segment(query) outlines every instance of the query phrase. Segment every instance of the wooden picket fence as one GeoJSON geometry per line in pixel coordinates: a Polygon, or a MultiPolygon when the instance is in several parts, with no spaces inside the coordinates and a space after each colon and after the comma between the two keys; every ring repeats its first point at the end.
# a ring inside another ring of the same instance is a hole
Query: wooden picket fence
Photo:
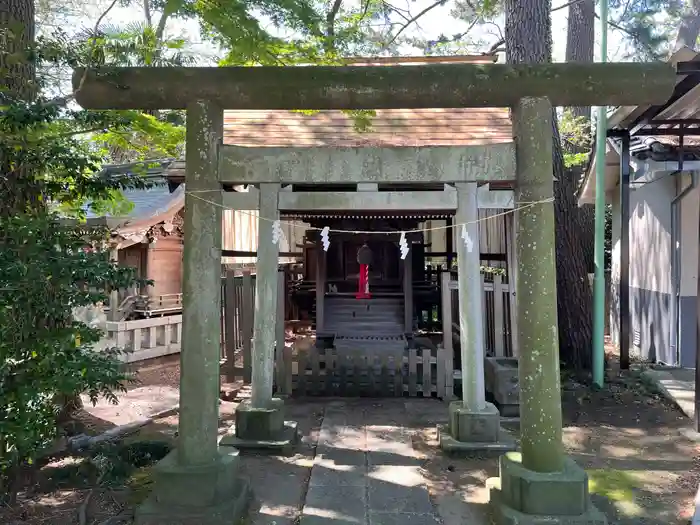
{"type": "MultiPolygon", "coordinates": [[[[482,308],[484,324],[484,340],[486,354],[497,357],[512,357],[517,356],[517,339],[515,301],[514,287],[504,275],[496,274],[486,276],[482,274],[480,278],[480,284],[482,291],[482,308]]],[[[459,346],[459,313],[458,284],[456,272],[444,272],[441,277],[442,312],[442,330],[444,335],[443,344],[446,348],[453,349],[459,346]]]]}
{"type": "Polygon", "coordinates": [[[251,359],[255,304],[255,276],[249,268],[241,270],[228,270],[222,280],[222,301],[223,305],[222,326],[222,368],[231,380],[241,376],[245,382],[250,382],[252,366],[251,359]]]}
{"type": "Polygon", "coordinates": [[[278,360],[276,372],[276,390],[279,395],[359,397],[429,397],[449,399],[453,390],[451,360],[443,348],[436,350],[407,348],[401,353],[376,351],[340,352],[333,348],[318,349],[294,355],[292,347],[285,347],[281,364],[278,360]]]}

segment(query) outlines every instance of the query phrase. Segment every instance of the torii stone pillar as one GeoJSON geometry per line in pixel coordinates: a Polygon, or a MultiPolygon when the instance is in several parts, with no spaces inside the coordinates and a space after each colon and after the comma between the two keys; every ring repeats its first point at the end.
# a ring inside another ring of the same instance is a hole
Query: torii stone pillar
{"type": "Polygon", "coordinates": [[[273,183],[259,183],[259,194],[258,244],[257,248],[254,335],[252,351],[252,399],[244,401],[237,406],[235,424],[229,433],[221,439],[220,444],[241,449],[272,450],[287,449],[293,446],[297,437],[297,422],[284,420],[284,403],[282,399],[273,397],[273,385],[275,358],[275,347],[281,352],[284,348],[284,340],[276,341],[277,316],[284,313],[278,311],[278,264],[279,248],[277,243],[273,243],[273,222],[279,220],[278,199],[280,185],[273,183]]]}
{"type": "Polygon", "coordinates": [[[186,190],[195,194],[202,192],[200,198],[188,194],[185,199],[183,297],[183,337],[181,354],[179,429],[178,447],[154,467],[155,488],[145,503],[136,510],[135,521],[136,525],[171,525],[183,523],[232,524],[244,515],[251,494],[247,484],[239,476],[238,450],[217,447],[221,335],[221,214],[217,151],[223,132],[223,112],[220,106],[204,101],[194,101],[187,106],[186,155],[186,190]]]}
{"type": "MultiPolygon", "coordinates": [[[[569,525],[606,525],[607,519],[590,502],[587,473],[564,453],[562,438],[562,419],[558,339],[554,224],[554,206],[551,202],[522,209],[518,213],[518,228],[516,241],[518,262],[517,303],[520,352],[519,366],[521,435],[522,454],[511,452],[501,457],[499,463],[500,477],[488,481],[491,491],[491,505],[496,525],[535,525],[546,524],[569,525]]],[[[517,162],[517,201],[525,204],[553,198],[552,133],[552,106],[547,98],[523,98],[513,112],[517,162]]]]}
{"type": "Polygon", "coordinates": [[[439,441],[442,449],[450,453],[470,453],[484,451],[506,451],[515,449],[515,440],[500,429],[500,414],[496,406],[485,401],[484,370],[484,333],[480,268],[480,255],[477,183],[456,183],[457,201],[456,225],[458,276],[459,317],[461,358],[462,399],[449,403],[449,425],[447,429],[439,428],[439,441]]]}

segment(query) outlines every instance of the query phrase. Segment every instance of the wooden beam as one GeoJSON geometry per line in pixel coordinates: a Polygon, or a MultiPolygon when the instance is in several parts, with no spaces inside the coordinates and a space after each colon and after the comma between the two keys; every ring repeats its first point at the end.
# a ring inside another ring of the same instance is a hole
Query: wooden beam
{"type": "Polygon", "coordinates": [[[72,81],[77,102],[86,109],[183,109],[191,100],[212,100],[224,109],[273,110],[316,109],[380,109],[490,107],[512,107],[523,97],[548,97],[554,106],[617,106],[663,104],[672,95],[676,82],[676,72],[672,64],[659,63],[621,63],[487,64],[438,64],[389,66],[239,67],[151,67],[121,68],[75,69],[72,81]]]}
{"type": "Polygon", "coordinates": [[[223,145],[219,151],[220,182],[227,184],[255,184],[268,182],[282,184],[344,184],[370,182],[381,183],[436,183],[490,181],[512,181],[515,177],[515,149],[512,143],[476,146],[445,147],[337,148],[251,148],[223,145]]]}

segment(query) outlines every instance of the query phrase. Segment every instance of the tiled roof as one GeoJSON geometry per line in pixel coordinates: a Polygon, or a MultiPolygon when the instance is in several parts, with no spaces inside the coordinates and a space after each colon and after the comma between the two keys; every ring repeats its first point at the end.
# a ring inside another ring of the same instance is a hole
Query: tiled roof
{"type": "Polygon", "coordinates": [[[132,225],[157,220],[161,215],[178,210],[184,205],[184,184],[171,191],[166,174],[166,170],[172,164],[172,159],[149,161],[150,166],[142,173],[141,163],[106,166],[102,171],[106,175],[121,173],[129,173],[141,175],[151,184],[150,188],[121,190],[123,197],[133,205],[128,213],[115,216],[110,214],[102,215],[95,214],[86,204],[85,210],[88,219],[109,219],[108,224],[115,228],[128,228],[132,225]]]}
{"type": "Polygon", "coordinates": [[[310,114],[288,111],[225,111],[224,144],[252,147],[350,147],[371,146],[380,147],[403,146],[456,146],[504,143],[512,141],[512,128],[507,108],[467,109],[426,109],[380,110],[371,118],[368,131],[358,131],[352,117],[340,111],[321,111],[310,114]]]}
{"type": "MultiPolygon", "coordinates": [[[[122,191],[124,198],[132,203],[133,207],[128,214],[118,216],[121,218],[135,220],[139,220],[146,219],[152,216],[156,216],[166,211],[170,208],[174,201],[181,197],[182,190],[179,188],[174,192],[170,194],[166,179],[162,176],[153,187],[146,189],[131,189],[122,191]]],[[[100,216],[89,210],[87,213],[88,218],[100,216]]]]}

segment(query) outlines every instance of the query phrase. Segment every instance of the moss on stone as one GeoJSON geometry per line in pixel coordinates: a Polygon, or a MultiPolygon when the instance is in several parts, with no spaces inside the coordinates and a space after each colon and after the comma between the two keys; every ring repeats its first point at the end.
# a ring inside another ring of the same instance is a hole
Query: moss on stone
{"type": "Polygon", "coordinates": [[[301,68],[292,67],[166,68],[105,68],[97,70],[76,69],[72,78],[77,100],[83,107],[93,109],[184,109],[189,101],[209,99],[228,109],[343,109],[350,110],[402,108],[511,107],[522,97],[549,97],[554,106],[633,105],[663,103],[672,95],[676,80],[675,68],[665,63],[554,63],[547,64],[431,64],[408,66],[321,66],[301,68]]]}

